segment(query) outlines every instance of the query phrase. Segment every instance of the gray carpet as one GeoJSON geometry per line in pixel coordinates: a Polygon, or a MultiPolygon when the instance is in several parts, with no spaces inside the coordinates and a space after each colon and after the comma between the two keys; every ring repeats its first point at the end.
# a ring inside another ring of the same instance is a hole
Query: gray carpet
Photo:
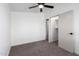
{"type": "Polygon", "coordinates": [[[12,56],[76,56],[76,55],[68,52],[63,49],[61,49],[61,48],[57,46],[56,42],[50,43],[50,44],[46,41],[41,41],[37,42],[26,44],[21,45],[12,47],[9,55],[12,56]]]}

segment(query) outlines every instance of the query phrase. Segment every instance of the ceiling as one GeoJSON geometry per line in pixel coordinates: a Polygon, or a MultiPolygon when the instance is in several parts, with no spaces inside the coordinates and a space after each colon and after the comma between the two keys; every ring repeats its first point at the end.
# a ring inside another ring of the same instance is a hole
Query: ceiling
{"type": "MultiPolygon", "coordinates": [[[[10,10],[16,12],[40,12],[40,9],[38,7],[31,9],[27,8],[35,5],[37,4],[35,3],[12,3],[8,4],[10,5],[10,10]]],[[[53,9],[47,8],[43,8],[43,12],[51,11],[53,9]]],[[[54,3],[46,3],[46,5],[49,5],[54,6],[56,4],[54,3]]]]}

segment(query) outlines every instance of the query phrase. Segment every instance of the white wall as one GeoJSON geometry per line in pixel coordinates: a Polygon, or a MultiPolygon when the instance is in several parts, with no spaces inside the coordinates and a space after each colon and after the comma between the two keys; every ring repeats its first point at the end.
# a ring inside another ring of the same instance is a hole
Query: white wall
{"type": "Polygon", "coordinates": [[[3,55],[1,56],[8,55],[9,54],[10,48],[10,25],[9,12],[8,4],[1,4],[0,2],[0,56],[3,55]]]}
{"type": "Polygon", "coordinates": [[[46,36],[45,31],[46,33],[45,28],[45,24],[44,15],[41,13],[37,13],[23,12],[11,12],[11,34],[12,32],[11,37],[11,44],[12,46],[21,44],[33,42],[43,40],[47,39],[44,37],[46,36]]]}
{"type": "Polygon", "coordinates": [[[64,4],[59,4],[55,5],[55,8],[51,11],[53,12],[44,13],[45,15],[45,19],[51,17],[51,16],[55,16],[63,13],[68,11],[73,10],[74,14],[74,37],[75,41],[74,39],[75,45],[75,53],[79,54],[79,26],[78,28],[79,22],[79,6],[78,8],[79,4],[75,3],[77,4],[73,3],[69,3],[71,4],[66,3],[64,4]]]}

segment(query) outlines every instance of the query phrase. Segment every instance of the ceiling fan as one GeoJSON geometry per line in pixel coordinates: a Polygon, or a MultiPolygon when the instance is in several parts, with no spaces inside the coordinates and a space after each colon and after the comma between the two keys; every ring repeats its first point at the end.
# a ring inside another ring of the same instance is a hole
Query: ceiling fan
{"type": "Polygon", "coordinates": [[[43,8],[45,7],[48,8],[52,8],[50,9],[54,8],[54,6],[46,5],[44,4],[46,3],[37,3],[37,5],[30,7],[28,8],[30,9],[38,7],[40,8],[40,12],[43,12],[43,8]]]}

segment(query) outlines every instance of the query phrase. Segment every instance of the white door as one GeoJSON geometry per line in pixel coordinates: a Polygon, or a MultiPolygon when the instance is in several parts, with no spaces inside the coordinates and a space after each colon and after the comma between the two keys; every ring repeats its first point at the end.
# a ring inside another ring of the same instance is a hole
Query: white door
{"type": "Polygon", "coordinates": [[[74,27],[73,20],[73,11],[69,11],[69,12],[64,13],[60,15],[59,16],[59,25],[58,23],[59,31],[59,35],[58,33],[59,37],[59,47],[60,47],[68,51],[73,53],[74,49],[74,41],[73,37],[74,39],[73,34],[74,36],[73,29],[73,25],[74,27]]]}

